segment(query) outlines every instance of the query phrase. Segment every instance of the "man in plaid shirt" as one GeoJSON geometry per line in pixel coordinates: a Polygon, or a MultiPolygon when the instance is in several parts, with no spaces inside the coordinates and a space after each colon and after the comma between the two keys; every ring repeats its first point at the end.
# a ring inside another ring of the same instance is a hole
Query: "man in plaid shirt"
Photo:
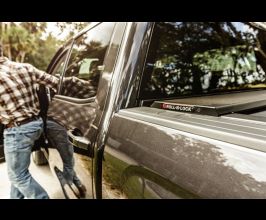
{"type": "Polygon", "coordinates": [[[11,198],[21,198],[25,197],[29,198],[48,199],[49,197],[45,190],[36,182],[29,172],[28,168],[30,164],[31,149],[34,143],[40,136],[43,130],[43,124],[42,119],[38,117],[39,111],[40,111],[38,97],[36,93],[36,90],[39,84],[44,84],[52,89],[56,90],[58,82],[57,78],[37,69],[31,65],[13,62],[2,56],[2,49],[0,44],[0,123],[5,125],[6,129],[4,131],[4,148],[9,178],[11,182],[11,198]]]}

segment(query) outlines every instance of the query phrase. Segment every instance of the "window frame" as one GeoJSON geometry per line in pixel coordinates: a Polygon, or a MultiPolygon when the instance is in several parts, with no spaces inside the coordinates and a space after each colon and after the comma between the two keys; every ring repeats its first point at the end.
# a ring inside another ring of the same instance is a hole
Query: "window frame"
{"type": "Polygon", "coordinates": [[[59,49],[53,58],[50,64],[47,69],[47,73],[53,76],[58,77],[54,75],[54,72],[59,63],[60,62],[61,62],[63,57],[66,56],[64,65],[63,68],[63,69],[59,77],[59,83],[57,89],[57,93],[55,94],[59,94],[61,89],[61,85],[62,77],[64,73],[66,66],[66,65],[68,62],[68,57],[71,50],[72,49],[73,39],[71,39],[63,46],[59,49]],[[66,55],[65,54],[66,52],[66,55]]]}
{"type": "MultiPolygon", "coordinates": [[[[90,26],[79,33],[71,40],[71,44],[63,70],[61,75],[59,84],[58,95],[56,95],[61,97],[59,98],[66,100],[70,100],[75,103],[80,104],[90,103],[95,101],[97,94],[97,92],[95,96],[83,99],[62,95],[63,80],[65,76],[66,72],[66,70],[68,66],[72,52],[73,46],[77,39],[81,37],[82,35],[86,34],[90,31],[102,24],[104,24],[104,22],[95,22],[90,26]]],[[[114,22],[114,27],[113,27],[109,43],[108,47],[107,47],[105,55],[104,54],[103,65],[104,65],[106,58],[107,52],[109,51],[111,44],[112,39],[116,29],[117,23],[118,22],[114,22]]]]}

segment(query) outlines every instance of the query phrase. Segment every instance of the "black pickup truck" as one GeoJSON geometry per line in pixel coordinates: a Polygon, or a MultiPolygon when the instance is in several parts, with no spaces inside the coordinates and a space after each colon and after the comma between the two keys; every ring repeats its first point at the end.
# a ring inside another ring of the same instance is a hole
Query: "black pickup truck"
{"type": "MultiPolygon", "coordinates": [[[[92,179],[91,188],[92,198],[108,198],[106,190],[115,190],[117,197],[130,198],[266,198],[266,37],[266,24],[261,22],[121,22],[92,23],[60,48],[48,68],[49,73],[60,78],[61,82],[58,91],[51,104],[51,109],[61,122],[67,125],[69,137],[75,148],[75,152],[89,157],[88,169],[92,179]],[[92,83],[95,91],[86,93],[72,85],[65,84],[64,78],[73,76],[92,83]]],[[[44,151],[49,161],[52,157],[52,153],[44,151]]]]}

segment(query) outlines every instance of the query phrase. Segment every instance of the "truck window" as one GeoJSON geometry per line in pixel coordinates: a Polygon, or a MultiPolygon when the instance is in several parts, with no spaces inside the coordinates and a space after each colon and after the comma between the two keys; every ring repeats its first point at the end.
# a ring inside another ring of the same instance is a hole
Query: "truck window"
{"type": "Polygon", "coordinates": [[[48,73],[57,77],[60,77],[63,73],[64,67],[66,60],[68,54],[71,47],[71,42],[68,42],[68,43],[59,49],[53,58],[51,63],[50,64],[48,70],[50,72],[48,73]]]}
{"type": "Polygon", "coordinates": [[[63,72],[63,70],[65,63],[67,55],[67,52],[69,51],[65,51],[60,57],[58,61],[55,65],[51,73],[50,74],[55,76],[59,78],[63,72]]]}
{"type": "Polygon", "coordinates": [[[76,39],[73,46],[67,68],[66,68],[62,90],[62,95],[77,98],[83,99],[88,98],[95,96],[98,86],[100,75],[104,67],[103,65],[105,56],[113,31],[115,23],[107,22],[106,23],[102,23],[90,30],[85,33],[76,39]]]}
{"type": "Polygon", "coordinates": [[[155,24],[144,70],[140,96],[141,100],[148,99],[155,99],[195,95],[200,95],[240,90],[257,89],[266,89],[266,32],[249,23],[235,22],[159,22],[155,24]]]}

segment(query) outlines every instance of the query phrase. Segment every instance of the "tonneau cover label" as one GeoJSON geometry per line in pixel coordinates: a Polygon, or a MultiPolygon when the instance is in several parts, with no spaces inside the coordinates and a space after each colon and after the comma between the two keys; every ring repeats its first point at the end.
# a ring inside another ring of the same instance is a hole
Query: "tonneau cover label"
{"type": "Polygon", "coordinates": [[[177,105],[162,103],[161,106],[162,109],[165,109],[178,111],[189,112],[193,112],[194,108],[194,106],[181,105],[177,105]]]}

